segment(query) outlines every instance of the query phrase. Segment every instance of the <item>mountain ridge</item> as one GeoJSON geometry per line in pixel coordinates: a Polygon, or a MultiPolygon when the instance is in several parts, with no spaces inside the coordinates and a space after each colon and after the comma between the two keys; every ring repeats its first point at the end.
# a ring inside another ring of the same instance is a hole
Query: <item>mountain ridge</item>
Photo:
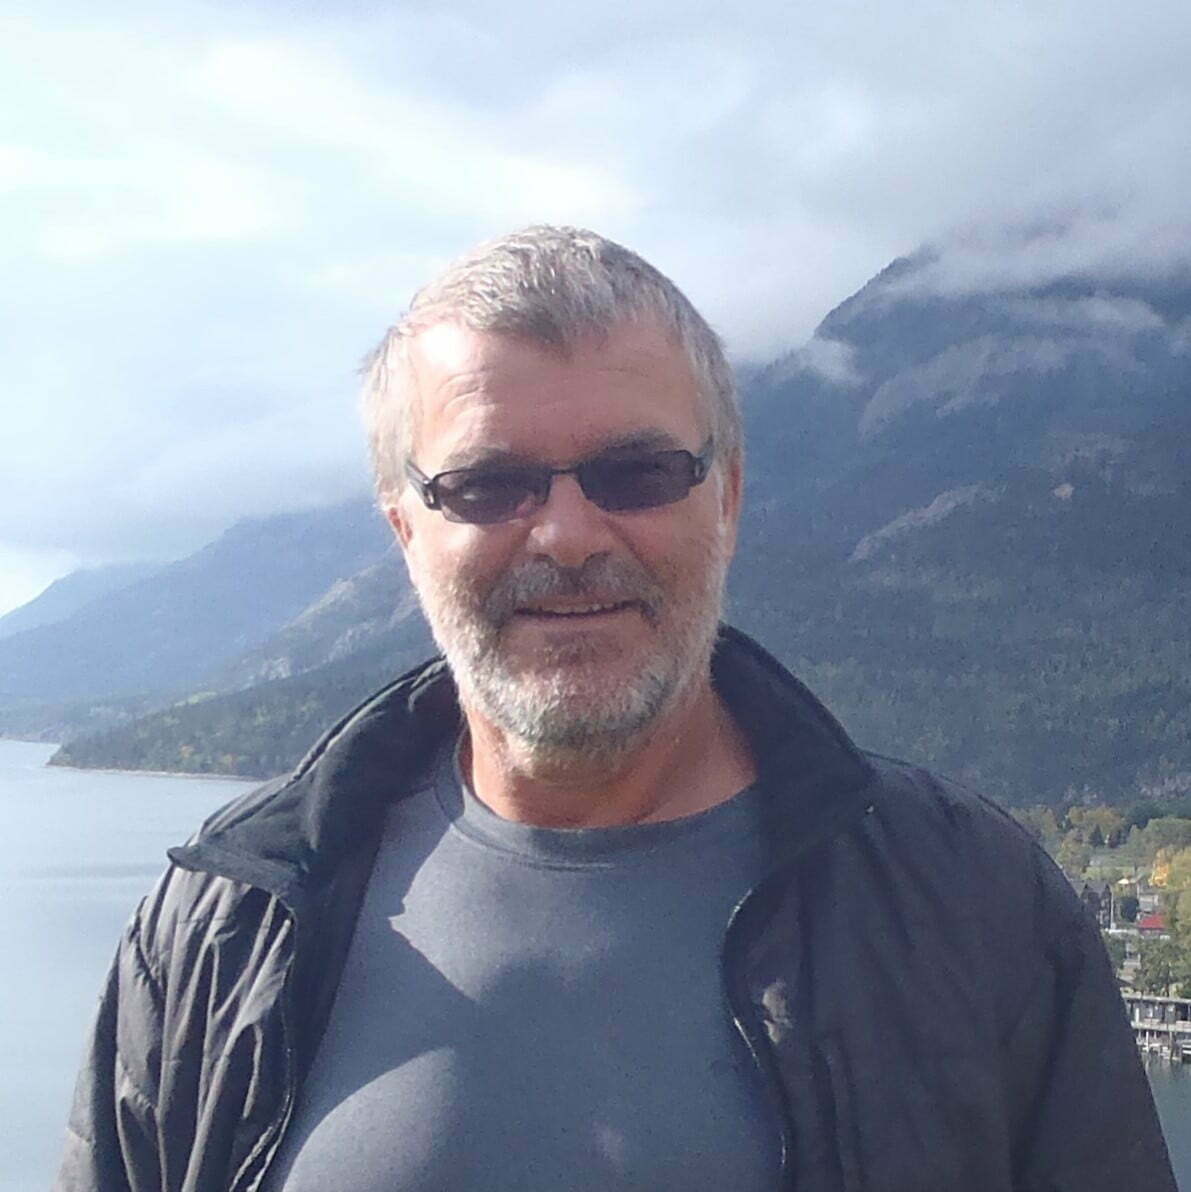
{"type": "Polygon", "coordinates": [[[54,581],[35,597],[0,617],[0,639],[16,633],[57,623],[72,615],[102,596],[129,586],[150,575],[161,567],[160,563],[146,561],[105,565],[92,568],[80,568],[54,581]]]}

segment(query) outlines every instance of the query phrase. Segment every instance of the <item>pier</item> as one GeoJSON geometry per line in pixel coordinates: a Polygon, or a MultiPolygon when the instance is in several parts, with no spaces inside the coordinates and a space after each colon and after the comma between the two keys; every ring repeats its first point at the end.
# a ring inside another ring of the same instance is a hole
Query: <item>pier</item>
{"type": "Polygon", "coordinates": [[[1144,1051],[1158,1053],[1175,1062],[1191,1063],[1191,999],[1163,997],[1126,992],[1123,996],[1138,1045],[1144,1051]]]}

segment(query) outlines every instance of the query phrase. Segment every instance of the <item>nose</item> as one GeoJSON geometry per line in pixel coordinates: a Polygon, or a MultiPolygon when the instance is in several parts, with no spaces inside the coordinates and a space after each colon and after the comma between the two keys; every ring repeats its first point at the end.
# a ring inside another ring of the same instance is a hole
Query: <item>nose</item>
{"type": "Polygon", "coordinates": [[[594,555],[607,552],[612,544],[613,537],[608,521],[608,516],[585,496],[574,475],[556,475],[545,503],[532,513],[528,533],[528,546],[534,553],[548,557],[563,567],[579,567],[594,555]]]}

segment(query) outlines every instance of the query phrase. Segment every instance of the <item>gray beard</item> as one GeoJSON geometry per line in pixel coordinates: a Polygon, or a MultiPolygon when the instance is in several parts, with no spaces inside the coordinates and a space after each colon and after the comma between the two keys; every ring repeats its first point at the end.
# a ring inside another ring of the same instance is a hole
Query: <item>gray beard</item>
{"type": "Polygon", "coordinates": [[[454,674],[463,706],[473,708],[512,739],[521,754],[537,768],[596,763],[613,764],[637,744],[665,711],[690,694],[699,678],[707,675],[720,617],[727,564],[722,542],[715,542],[703,563],[707,582],[681,599],[677,607],[664,608],[665,591],[637,565],[598,555],[578,569],[564,569],[547,560],[530,560],[504,575],[489,595],[478,602],[464,579],[456,580],[422,604],[437,642],[454,674]],[[582,645],[561,652],[547,673],[525,674],[510,670],[502,648],[501,629],[518,608],[552,596],[581,597],[589,595],[602,600],[636,602],[660,636],[644,667],[627,679],[602,686],[590,678],[582,645]]]}

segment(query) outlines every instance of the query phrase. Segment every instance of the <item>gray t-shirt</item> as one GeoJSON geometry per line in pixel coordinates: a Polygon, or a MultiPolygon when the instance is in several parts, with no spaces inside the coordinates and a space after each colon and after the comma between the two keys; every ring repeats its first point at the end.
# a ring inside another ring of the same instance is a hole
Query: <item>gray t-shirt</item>
{"type": "Polygon", "coordinates": [[[754,1066],[731,1023],[718,966],[723,933],[733,907],[763,874],[766,856],[754,787],[703,813],[664,823],[580,830],[544,829],[501,819],[466,790],[450,753],[437,763],[425,786],[393,807],[363,905],[327,1031],[266,1187],[271,1192],[513,1192],[725,1192],[772,1192],[779,1176],[779,1136],[754,1066]]]}

